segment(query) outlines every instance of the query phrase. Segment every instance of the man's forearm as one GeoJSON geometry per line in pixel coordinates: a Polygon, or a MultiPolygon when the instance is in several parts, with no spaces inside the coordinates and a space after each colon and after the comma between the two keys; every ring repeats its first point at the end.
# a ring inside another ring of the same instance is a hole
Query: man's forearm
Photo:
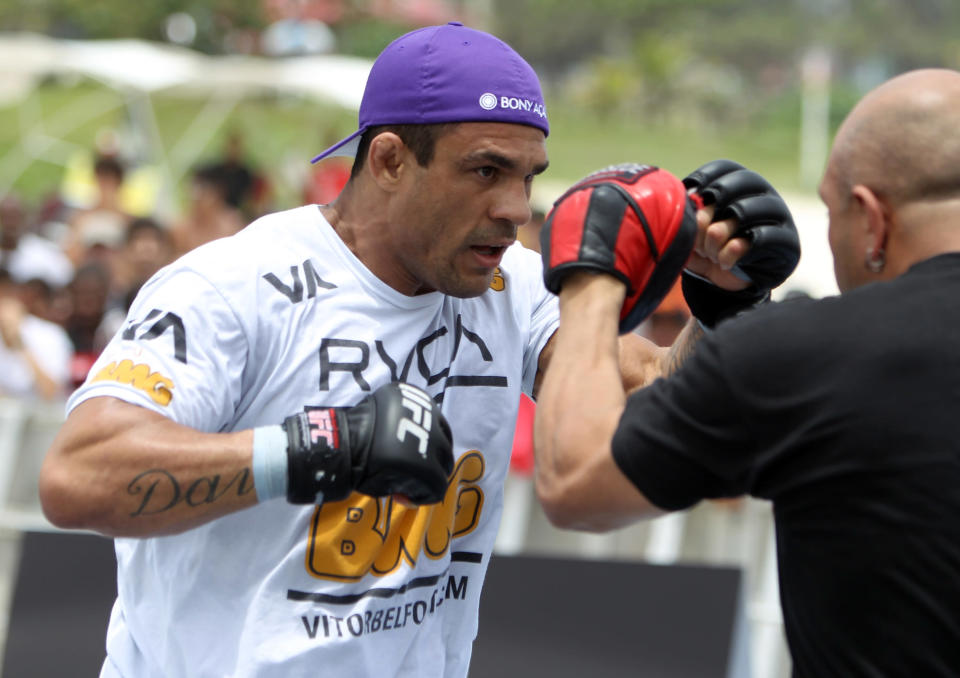
{"type": "Polygon", "coordinates": [[[257,503],[251,466],[252,431],[222,434],[200,433],[157,414],[111,398],[94,398],[79,405],[69,417],[47,455],[40,479],[41,502],[49,520],[60,527],[93,530],[111,536],[148,536],[177,533],[257,503]]]}
{"type": "MultiPolygon", "coordinates": [[[[622,298],[622,284],[608,276],[579,278],[590,290],[575,282],[566,283],[561,296],[561,324],[557,334],[553,356],[543,382],[538,402],[534,437],[537,462],[536,479],[537,493],[550,520],[558,526],[596,531],[615,528],[658,513],[615,465],[611,451],[611,443],[625,405],[626,397],[620,366],[621,343],[618,339],[618,314],[622,298]]],[[[653,362],[641,359],[637,375],[653,362]]]]}
{"type": "Polygon", "coordinates": [[[565,474],[570,466],[578,463],[584,456],[585,448],[602,445],[612,432],[609,422],[616,421],[617,412],[622,409],[625,398],[619,367],[615,305],[595,297],[565,292],[561,299],[561,324],[558,330],[551,360],[538,395],[538,415],[536,425],[538,448],[542,453],[538,461],[547,483],[565,474]]]}

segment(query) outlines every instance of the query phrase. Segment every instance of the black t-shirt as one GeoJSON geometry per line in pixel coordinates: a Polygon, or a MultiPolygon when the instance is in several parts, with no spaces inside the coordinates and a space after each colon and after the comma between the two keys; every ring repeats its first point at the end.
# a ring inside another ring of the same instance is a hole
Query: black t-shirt
{"type": "Polygon", "coordinates": [[[796,676],[960,676],[960,253],[939,256],[916,265],[896,280],[869,285],[830,299],[773,304],[720,326],[675,375],[631,395],[613,442],[613,454],[620,468],[649,500],[663,509],[684,509],[703,499],[747,494],[772,500],[775,514],[782,608],[796,676]]]}

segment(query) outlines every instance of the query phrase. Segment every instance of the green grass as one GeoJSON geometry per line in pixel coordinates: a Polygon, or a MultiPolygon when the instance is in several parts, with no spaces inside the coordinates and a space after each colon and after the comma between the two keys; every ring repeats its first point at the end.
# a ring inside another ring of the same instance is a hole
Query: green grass
{"type": "MultiPolygon", "coordinates": [[[[812,190],[800,184],[797,160],[799,141],[793,114],[770,114],[768,123],[725,130],[700,128],[673,122],[651,124],[624,114],[603,119],[560,101],[549,107],[552,131],[547,143],[551,166],[543,179],[551,185],[566,185],[601,167],[620,162],[639,162],[659,165],[681,176],[707,161],[723,157],[734,159],[760,172],[785,191],[812,190]]],[[[296,98],[266,97],[227,102],[161,95],[150,98],[156,118],[156,133],[182,196],[183,180],[193,163],[216,158],[229,129],[242,130],[250,159],[271,178],[278,208],[297,204],[299,190],[292,177],[306,170],[310,157],[325,146],[331,134],[342,136],[355,126],[355,113],[296,98]]],[[[21,105],[0,107],[0,194],[12,188],[34,202],[57,188],[69,155],[93,148],[96,138],[108,130],[129,130],[128,115],[148,110],[139,95],[125,95],[88,81],[69,83],[50,82],[38,88],[21,105]],[[24,137],[26,127],[34,127],[32,135],[24,137]]]]}
{"type": "Polygon", "coordinates": [[[552,180],[574,181],[594,169],[621,162],[636,162],[656,165],[682,176],[708,161],[720,158],[732,159],[760,172],[776,185],[786,190],[801,190],[798,168],[798,138],[796,129],[782,126],[752,129],[735,129],[725,132],[713,130],[691,131],[690,127],[670,124],[646,126],[639,121],[620,117],[601,121],[584,113],[553,106],[551,110],[551,134],[547,142],[551,165],[546,176],[552,180]]]}
{"type": "Polygon", "coordinates": [[[98,138],[111,131],[129,138],[131,115],[139,120],[156,119],[156,132],[150,123],[140,127],[143,131],[141,145],[149,149],[156,139],[181,190],[192,166],[218,157],[227,133],[234,128],[244,133],[249,159],[268,174],[275,185],[281,206],[296,199],[296,188],[283,179],[283,164],[301,161],[305,169],[311,156],[323,148],[328,126],[344,132],[356,124],[355,113],[296,98],[265,97],[231,101],[204,100],[190,97],[126,95],[85,80],[76,84],[46,83],[17,105],[0,107],[0,194],[12,189],[34,202],[47,195],[60,184],[64,165],[78,152],[92,151],[98,138]]]}

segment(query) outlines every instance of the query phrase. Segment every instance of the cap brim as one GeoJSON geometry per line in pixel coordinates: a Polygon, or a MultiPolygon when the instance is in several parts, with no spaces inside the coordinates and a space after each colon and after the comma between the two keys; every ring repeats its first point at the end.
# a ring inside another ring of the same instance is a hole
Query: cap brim
{"type": "Polygon", "coordinates": [[[364,130],[360,129],[322,152],[311,160],[311,163],[315,163],[325,158],[332,157],[355,157],[357,152],[361,136],[364,130]]]}

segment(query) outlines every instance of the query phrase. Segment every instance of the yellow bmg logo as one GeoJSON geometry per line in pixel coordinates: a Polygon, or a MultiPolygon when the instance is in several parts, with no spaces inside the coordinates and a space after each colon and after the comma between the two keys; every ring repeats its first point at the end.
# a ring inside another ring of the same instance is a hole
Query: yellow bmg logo
{"type": "Polygon", "coordinates": [[[471,533],[479,523],[483,502],[483,492],[477,484],[484,474],[484,461],[480,451],[470,450],[460,457],[450,478],[444,501],[438,504],[420,507],[403,506],[391,498],[377,498],[355,493],[343,501],[324,504],[316,509],[311,524],[306,563],[308,572],[315,577],[345,581],[359,580],[368,573],[383,577],[405,562],[414,567],[422,550],[430,559],[439,559],[447,553],[453,539],[471,533]]]}
{"type": "Polygon", "coordinates": [[[157,403],[165,407],[172,401],[174,384],[172,380],[153,370],[146,363],[135,364],[129,359],[118,361],[113,361],[99,371],[91,382],[110,381],[133,386],[133,387],[146,393],[157,403]]]}

